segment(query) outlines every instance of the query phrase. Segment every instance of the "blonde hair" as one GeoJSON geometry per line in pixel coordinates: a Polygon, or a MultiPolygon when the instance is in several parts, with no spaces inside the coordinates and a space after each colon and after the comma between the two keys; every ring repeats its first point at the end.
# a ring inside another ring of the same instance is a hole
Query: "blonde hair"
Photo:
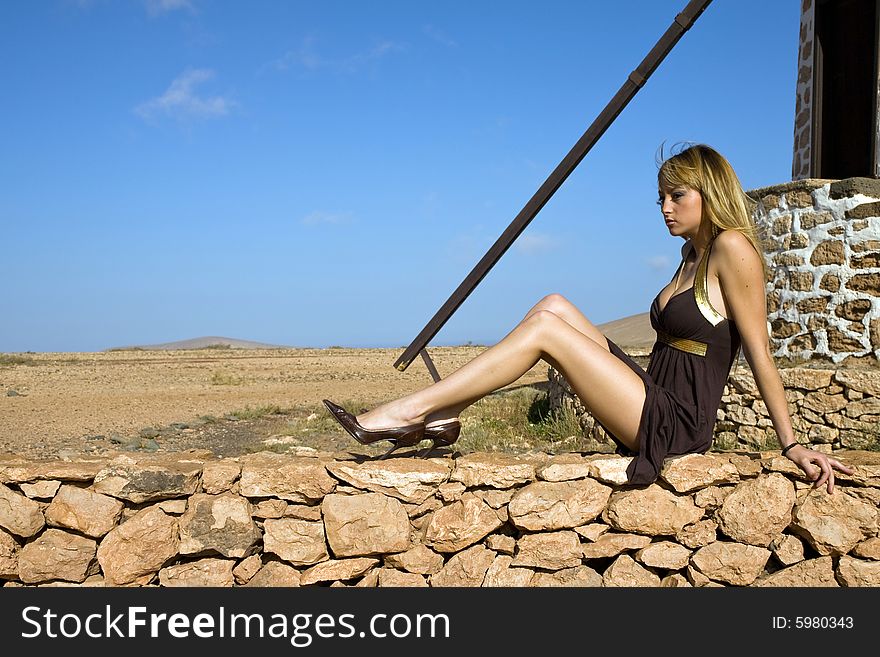
{"type": "Polygon", "coordinates": [[[659,157],[658,185],[661,189],[684,186],[698,191],[702,198],[702,220],[708,220],[712,225],[713,238],[724,230],[735,230],[746,236],[756,250],[765,269],[763,240],[751,215],[757,203],[746,195],[736,174],[727,159],[715,150],[704,144],[697,143],[689,145],[677,153],[672,153],[673,146],[668,157],[663,158],[661,145],[659,157]]]}

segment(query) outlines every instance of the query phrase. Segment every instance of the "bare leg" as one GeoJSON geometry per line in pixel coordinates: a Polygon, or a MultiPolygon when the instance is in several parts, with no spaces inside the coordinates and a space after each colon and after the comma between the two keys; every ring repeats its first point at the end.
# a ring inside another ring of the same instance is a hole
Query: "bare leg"
{"type": "MultiPolygon", "coordinates": [[[[561,294],[554,293],[545,296],[526,313],[521,323],[538,311],[543,310],[551,311],[577,330],[593,340],[607,351],[608,347],[604,335],[572,303],[561,294]]],[[[482,397],[475,397],[455,405],[436,410],[428,415],[425,420],[429,426],[438,425],[456,418],[462,411],[482,397]]],[[[548,355],[544,355],[543,359],[561,373],[562,369],[554,359],[548,355]]],[[[369,414],[363,414],[362,418],[372,419],[369,414]]]]}
{"type": "Polygon", "coordinates": [[[557,315],[577,330],[593,340],[607,351],[609,351],[604,334],[591,322],[567,299],[563,295],[555,293],[544,297],[525,315],[524,320],[539,310],[548,310],[557,315]]]}
{"type": "Polygon", "coordinates": [[[433,413],[471,403],[489,393],[515,381],[542,359],[557,367],[593,415],[630,448],[637,449],[635,438],[645,397],[644,386],[641,379],[602,345],[575,328],[550,310],[534,310],[502,340],[445,378],[421,390],[388,403],[358,417],[358,421],[368,430],[413,424],[425,420],[433,413]]]}

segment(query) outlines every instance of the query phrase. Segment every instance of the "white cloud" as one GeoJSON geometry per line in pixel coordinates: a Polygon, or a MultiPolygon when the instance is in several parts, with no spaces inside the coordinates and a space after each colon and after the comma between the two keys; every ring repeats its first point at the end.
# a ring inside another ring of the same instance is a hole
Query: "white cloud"
{"type": "Polygon", "coordinates": [[[206,97],[198,95],[196,87],[215,76],[214,72],[208,69],[188,69],[174,80],[162,95],[147,101],[136,107],[135,111],[138,115],[147,120],[163,115],[179,118],[191,117],[204,118],[223,116],[229,113],[234,104],[230,99],[219,96],[206,97]]]}
{"type": "Polygon", "coordinates": [[[312,225],[329,224],[333,225],[350,223],[352,220],[352,213],[348,212],[336,213],[321,211],[314,211],[302,218],[300,222],[305,225],[312,225]]]}
{"type": "Polygon", "coordinates": [[[335,73],[355,73],[371,63],[378,61],[392,53],[400,52],[406,49],[405,45],[386,40],[379,42],[369,49],[345,57],[335,58],[328,58],[317,52],[315,45],[316,41],[315,37],[305,37],[299,49],[292,51],[288,51],[283,55],[269,64],[278,70],[283,71],[293,68],[300,68],[310,72],[323,71],[329,71],[335,73]]]}
{"type": "Polygon", "coordinates": [[[292,67],[301,67],[310,71],[316,70],[324,66],[324,61],[320,56],[313,52],[312,45],[315,41],[313,37],[306,37],[300,47],[297,51],[288,51],[281,57],[273,61],[271,65],[282,72],[292,67]]]}
{"type": "Polygon", "coordinates": [[[548,252],[554,250],[560,246],[560,241],[548,235],[539,233],[531,233],[527,234],[521,234],[514,243],[514,247],[526,255],[535,255],[548,252]]]}
{"type": "Polygon", "coordinates": [[[665,271],[670,267],[671,263],[669,257],[662,255],[658,256],[652,256],[646,259],[645,261],[649,268],[656,271],[665,271]]]}
{"type": "Polygon", "coordinates": [[[387,54],[405,50],[404,45],[386,40],[377,44],[367,51],[356,54],[349,59],[353,62],[365,62],[381,58],[387,54]]]}
{"type": "Polygon", "coordinates": [[[195,10],[192,0],[145,0],[146,7],[149,14],[155,16],[164,13],[184,9],[191,11],[195,10]]]}
{"type": "Polygon", "coordinates": [[[444,32],[434,26],[429,24],[424,26],[423,30],[425,34],[442,45],[452,48],[459,45],[457,41],[450,37],[444,32]]]}

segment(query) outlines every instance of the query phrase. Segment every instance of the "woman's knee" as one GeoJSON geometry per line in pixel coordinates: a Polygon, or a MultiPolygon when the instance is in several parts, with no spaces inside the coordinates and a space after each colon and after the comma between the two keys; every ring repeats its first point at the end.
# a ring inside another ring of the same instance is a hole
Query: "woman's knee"
{"type": "Polygon", "coordinates": [[[558,293],[552,293],[543,297],[536,306],[536,309],[548,310],[557,314],[560,315],[564,314],[572,305],[570,301],[564,296],[558,293]]]}
{"type": "Polygon", "coordinates": [[[549,330],[552,331],[554,327],[558,327],[562,323],[566,323],[562,317],[551,310],[540,308],[533,312],[523,320],[522,325],[531,330],[537,333],[545,333],[549,330]]]}

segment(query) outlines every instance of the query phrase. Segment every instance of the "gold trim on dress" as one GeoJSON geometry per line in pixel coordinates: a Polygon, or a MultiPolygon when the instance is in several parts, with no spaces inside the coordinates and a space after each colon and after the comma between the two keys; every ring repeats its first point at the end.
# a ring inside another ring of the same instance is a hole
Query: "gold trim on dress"
{"type": "Polygon", "coordinates": [[[662,331],[658,330],[657,335],[658,340],[678,350],[701,356],[705,356],[707,351],[708,345],[705,343],[688,339],[674,337],[662,331]]]}
{"type": "Polygon", "coordinates": [[[716,326],[726,319],[712,306],[708,296],[708,258],[713,242],[710,242],[705,251],[698,265],[694,281],[694,294],[698,308],[707,321],[716,326]]]}

